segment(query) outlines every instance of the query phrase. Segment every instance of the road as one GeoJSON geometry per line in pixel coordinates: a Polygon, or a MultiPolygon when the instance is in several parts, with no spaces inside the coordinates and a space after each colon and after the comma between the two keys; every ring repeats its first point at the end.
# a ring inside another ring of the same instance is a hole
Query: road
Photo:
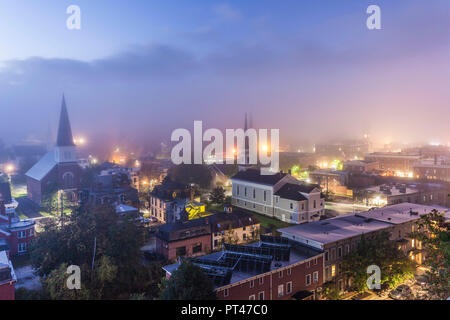
{"type": "Polygon", "coordinates": [[[351,213],[359,212],[363,212],[369,210],[371,207],[366,206],[358,204],[349,203],[341,202],[326,202],[325,205],[325,209],[332,213],[335,213],[335,215],[341,215],[351,213]]]}

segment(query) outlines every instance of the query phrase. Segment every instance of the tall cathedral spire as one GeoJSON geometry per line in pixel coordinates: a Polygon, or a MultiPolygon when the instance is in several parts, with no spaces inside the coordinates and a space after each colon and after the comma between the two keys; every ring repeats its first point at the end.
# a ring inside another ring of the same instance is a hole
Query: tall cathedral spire
{"type": "Polygon", "coordinates": [[[61,110],[58,130],[57,141],[57,146],[61,147],[66,146],[75,146],[73,139],[71,128],[65,100],[64,94],[63,94],[61,110]]]}

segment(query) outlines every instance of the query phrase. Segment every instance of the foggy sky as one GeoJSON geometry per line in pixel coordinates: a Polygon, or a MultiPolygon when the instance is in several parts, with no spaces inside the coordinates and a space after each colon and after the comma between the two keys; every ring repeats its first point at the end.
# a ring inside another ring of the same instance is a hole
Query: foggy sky
{"type": "MultiPolygon", "coordinates": [[[[347,1],[283,1],[282,5],[274,1],[174,1],[169,5],[161,1],[153,1],[148,8],[140,1],[119,1],[109,2],[62,1],[56,5],[44,0],[42,8],[31,7],[38,27],[40,15],[47,32],[33,34],[27,20],[8,18],[0,27],[2,39],[0,61],[0,138],[7,143],[16,143],[28,139],[45,139],[49,128],[55,132],[62,93],[65,93],[74,134],[86,136],[90,140],[113,140],[121,138],[134,143],[168,141],[174,128],[192,129],[194,120],[203,120],[205,128],[242,128],[245,112],[252,112],[255,127],[280,129],[281,143],[294,145],[300,141],[316,141],[338,137],[361,137],[365,132],[382,141],[429,141],[450,142],[449,76],[450,72],[450,3],[446,1],[347,1]],[[82,10],[82,31],[65,30],[65,6],[77,2],[82,10]],[[379,4],[382,10],[382,31],[367,31],[365,10],[369,4],[379,4]],[[113,17],[120,17],[121,27],[113,17]]],[[[0,12],[15,10],[28,16],[23,0],[17,1],[1,1],[0,12]]]]}

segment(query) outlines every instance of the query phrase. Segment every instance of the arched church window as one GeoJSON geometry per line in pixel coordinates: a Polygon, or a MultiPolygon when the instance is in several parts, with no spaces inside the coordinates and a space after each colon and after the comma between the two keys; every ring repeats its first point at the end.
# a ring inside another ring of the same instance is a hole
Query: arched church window
{"type": "Polygon", "coordinates": [[[74,187],[74,177],[73,173],[69,172],[67,172],[63,174],[63,184],[64,188],[69,188],[74,187]]]}

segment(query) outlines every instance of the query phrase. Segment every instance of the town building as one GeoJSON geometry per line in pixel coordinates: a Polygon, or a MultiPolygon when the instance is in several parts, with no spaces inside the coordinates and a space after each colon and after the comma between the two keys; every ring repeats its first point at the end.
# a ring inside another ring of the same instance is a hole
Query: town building
{"type": "Polygon", "coordinates": [[[343,162],[343,171],[351,172],[354,173],[358,173],[375,172],[379,170],[380,165],[377,161],[367,160],[352,160],[348,161],[343,162]]]}
{"type": "Polygon", "coordinates": [[[10,260],[6,251],[0,251],[0,301],[5,300],[15,300],[15,284],[17,280],[13,266],[10,260]]]}
{"type": "Polygon", "coordinates": [[[156,236],[156,252],[164,257],[169,261],[177,258],[186,256],[193,257],[205,254],[211,252],[211,226],[206,218],[201,218],[187,221],[185,222],[180,221],[172,223],[167,223],[159,226],[156,236]]]}
{"type": "Polygon", "coordinates": [[[167,176],[160,185],[155,186],[153,190],[149,194],[148,200],[150,216],[155,217],[161,223],[173,222],[177,220],[177,207],[179,207],[179,203],[172,203],[177,199],[184,200],[189,199],[194,200],[191,194],[193,190],[190,189],[189,186],[173,181],[167,176]]]}
{"type": "Polygon", "coordinates": [[[450,182],[450,157],[445,157],[437,158],[432,159],[424,159],[418,162],[413,165],[413,169],[414,177],[425,180],[439,181],[450,182]]]}
{"type": "Polygon", "coordinates": [[[239,172],[231,178],[232,184],[232,205],[238,207],[294,224],[303,223],[320,219],[320,216],[324,215],[324,199],[319,186],[304,183],[287,174],[281,172],[273,175],[261,175],[259,170],[253,169],[249,169],[239,172]]]}
{"type": "Polygon", "coordinates": [[[347,186],[349,182],[349,173],[341,170],[323,169],[311,171],[309,177],[311,183],[319,185],[324,193],[329,193],[340,196],[352,196],[352,190],[348,189],[347,186]]]}
{"type": "Polygon", "coordinates": [[[407,202],[417,204],[432,205],[447,206],[450,204],[450,200],[448,196],[450,193],[450,185],[445,183],[431,183],[413,182],[411,183],[389,183],[362,189],[355,191],[354,196],[355,202],[363,204],[367,206],[375,207],[379,207],[407,202]]]}
{"type": "Polygon", "coordinates": [[[99,205],[110,204],[117,205],[121,204],[134,207],[139,209],[139,200],[138,191],[133,187],[131,179],[127,171],[111,169],[112,170],[102,170],[100,174],[94,176],[93,182],[91,186],[80,191],[79,196],[81,202],[93,205],[99,205]]]}
{"type": "Polygon", "coordinates": [[[19,219],[16,214],[15,209],[17,207],[17,203],[5,203],[2,195],[0,192],[0,247],[4,250],[8,251],[11,256],[27,253],[30,242],[34,239],[35,233],[35,221],[27,219],[23,220],[19,219]]]}
{"type": "Polygon", "coordinates": [[[59,124],[57,140],[54,150],[45,154],[26,174],[27,180],[27,190],[28,196],[31,200],[40,205],[44,194],[50,192],[60,190],[65,192],[70,200],[77,201],[77,189],[80,183],[81,169],[77,161],[77,156],[76,147],[73,138],[65,100],[63,95],[59,124]]]}
{"type": "Polygon", "coordinates": [[[413,164],[421,159],[421,155],[417,154],[404,153],[400,152],[377,152],[365,155],[364,160],[368,161],[379,162],[379,170],[389,174],[401,177],[413,177],[413,164]]]}
{"type": "Polygon", "coordinates": [[[179,257],[189,257],[201,255],[213,251],[221,249],[224,243],[237,244],[246,243],[257,240],[260,233],[260,221],[247,212],[243,212],[238,209],[234,210],[230,207],[225,207],[224,212],[207,212],[206,216],[188,220],[179,220],[159,226],[156,236],[156,252],[162,255],[168,260],[172,260],[179,257]]]}
{"type": "Polygon", "coordinates": [[[351,279],[346,279],[341,275],[342,262],[345,256],[357,248],[362,236],[371,239],[377,232],[386,231],[390,233],[392,241],[396,241],[401,249],[419,264],[424,260],[420,242],[410,238],[409,234],[415,230],[417,221],[420,217],[429,213],[434,209],[448,213],[450,209],[437,206],[429,206],[407,203],[402,203],[359,213],[349,214],[321,221],[279,229],[282,237],[324,252],[324,281],[334,281],[340,291],[345,291],[351,284],[351,279]]]}
{"type": "Polygon", "coordinates": [[[260,223],[258,219],[254,217],[251,213],[245,212],[236,208],[234,209],[230,206],[226,206],[224,212],[216,213],[208,217],[208,220],[211,225],[211,247],[213,251],[222,249],[222,245],[225,243],[234,244],[242,244],[255,241],[259,239],[260,231],[260,223]]]}
{"type": "MultiPolygon", "coordinates": [[[[211,278],[214,282],[217,296],[219,300],[285,300],[300,299],[309,300],[318,298],[321,293],[323,281],[323,253],[310,247],[302,246],[284,239],[268,236],[262,236],[259,242],[246,245],[225,245],[223,250],[190,260],[195,264],[201,267],[211,278]]],[[[163,267],[168,279],[176,271],[181,262],[180,261],[174,264],[163,267]]]]}

